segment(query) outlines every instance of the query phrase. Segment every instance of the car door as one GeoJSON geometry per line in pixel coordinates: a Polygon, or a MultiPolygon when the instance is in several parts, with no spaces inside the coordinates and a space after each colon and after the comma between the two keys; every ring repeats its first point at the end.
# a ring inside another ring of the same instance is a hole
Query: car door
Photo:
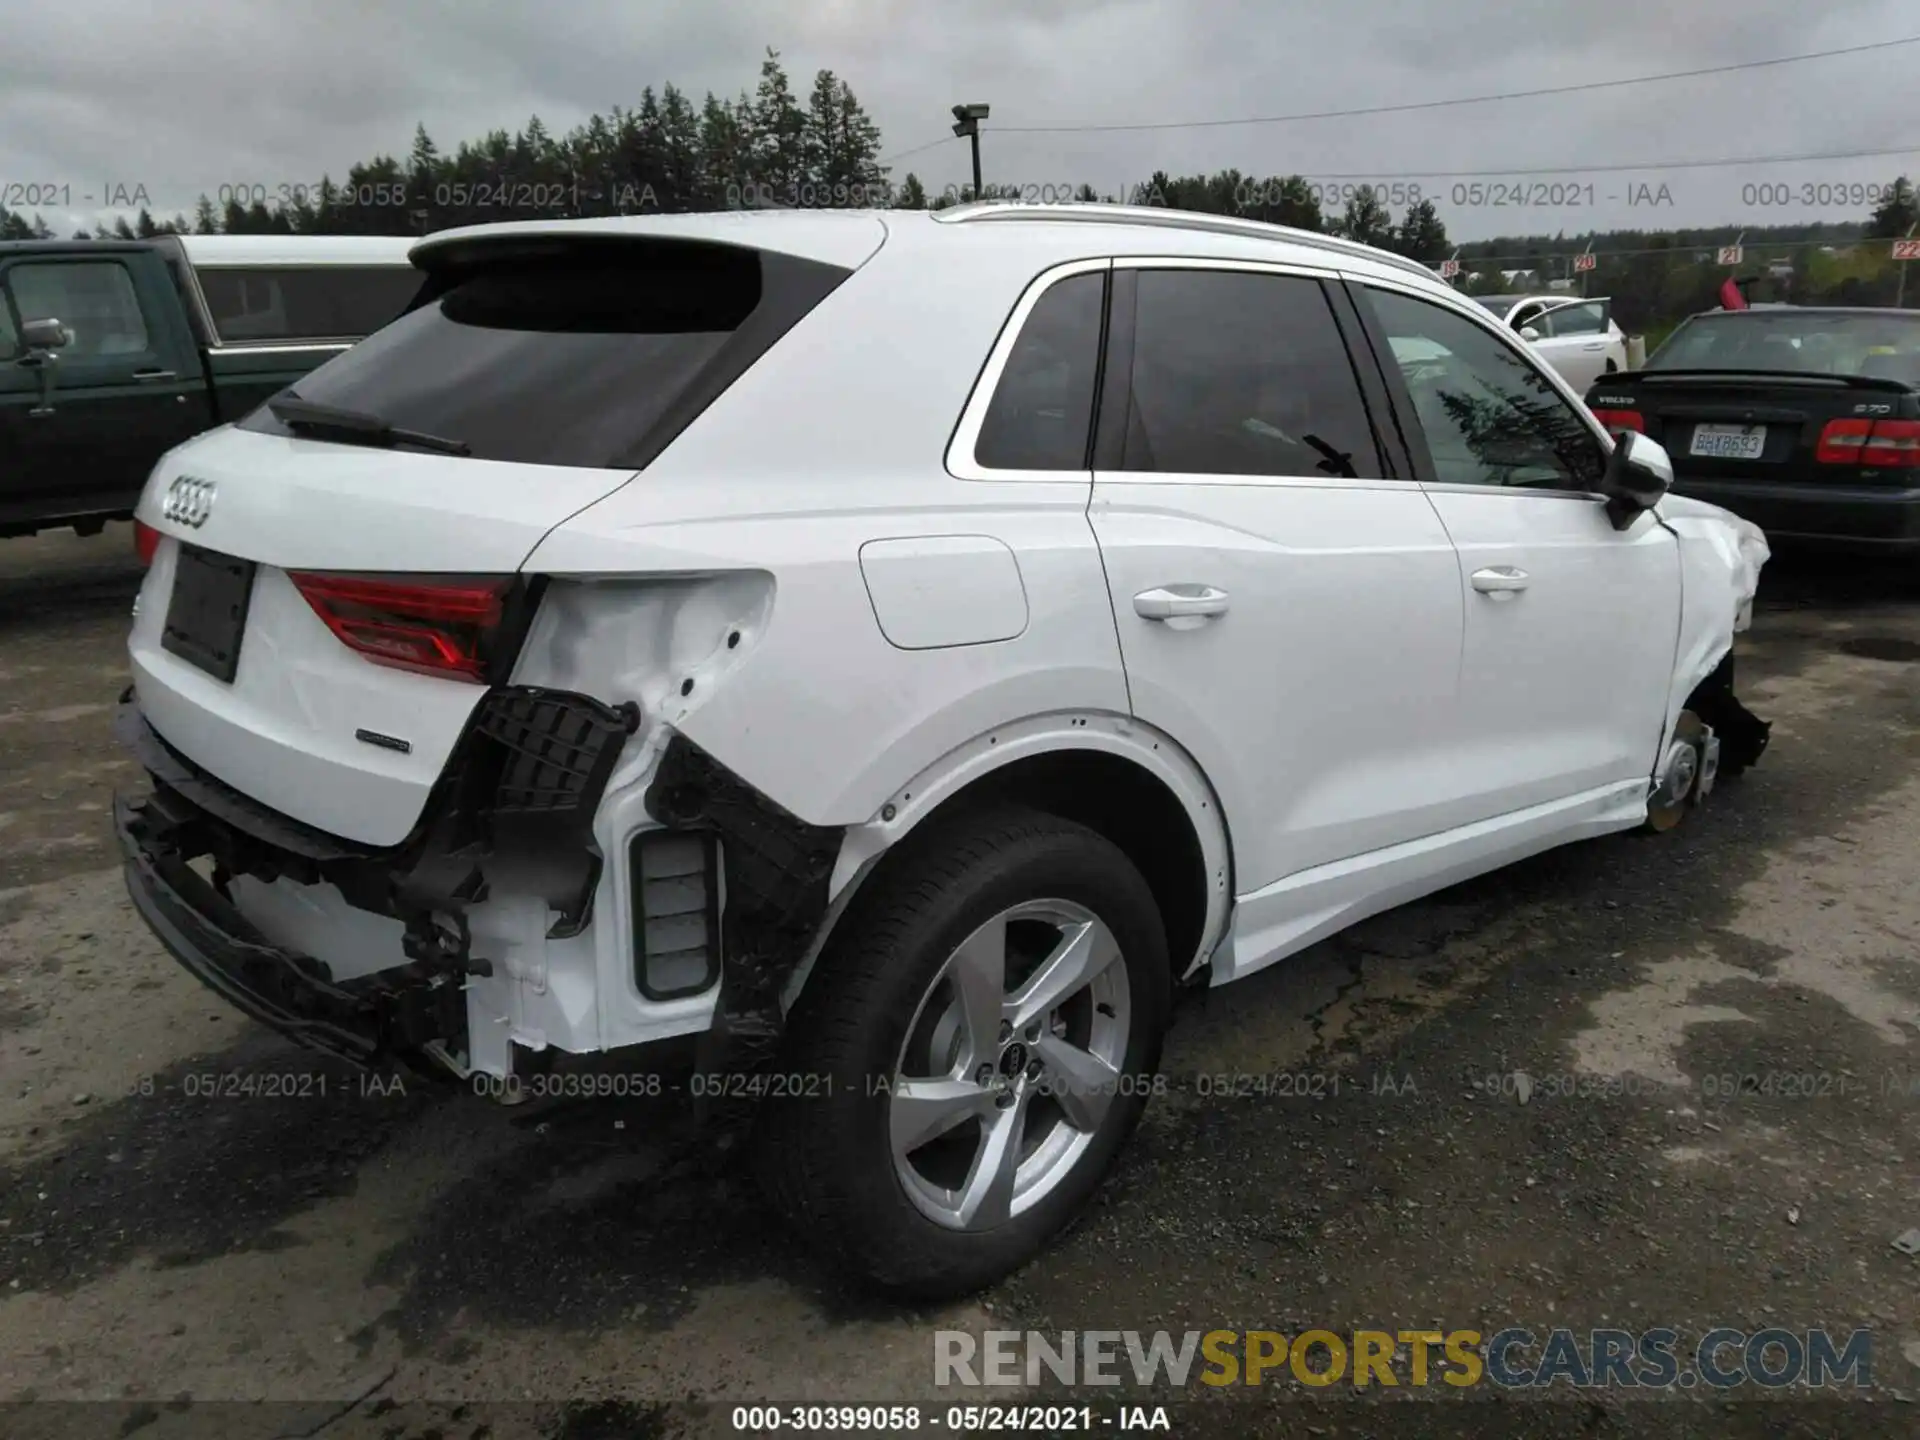
{"type": "Polygon", "coordinates": [[[1605,300],[1577,300],[1547,307],[1531,322],[1543,335],[1532,347],[1565,378],[1570,386],[1582,393],[1605,373],[1611,340],[1605,300]]]}
{"type": "Polygon", "coordinates": [[[1419,363],[1385,367],[1413,461],[1457,550],[1465,624],[1451,758],[1478,793],[1479,819],[1510,815],[1538,806],[1567,806],[1592,813],[1643,802],[1659,742],[1678,633],[1681,577],[1677,541],[1650,512],[1639,515],[1625,531],[1615,530],[1597,488],[1607,455],[1596,423],[1510,334],[1453,305],[1383,281],[1354,287],[1383,353],[1419,352],[1419,363]]]}
{"type": "Polygon", "coordinates": [[[1134,714],[1190,749],[1213,782],[1233,839],[1235,893],[1244,896],[1291,875],[1447,828],[1461,810],[1446,754],[1463,627],[1457,563],[1448,536],[1385,424],[1386,396],[1376,371],[1358,372],[1347,347],[1359,337],[1358,315],[1329,272],[1234,262],[1116,259],[1090,513],[1104,562],[1134,714]]]}
{"type": "Polygon", "coordinates": [[[0,524],[130,512],[157,457],[204,426],[200,383],[179,315],[156,268],[128,263],[141,257],[120,252],[96,256],[56,253],[23,257],[0,266],[0,294],[13,324],[56,318],[72,333],[71,342],[52,354],[53,385],[43,396],[40,376],[16,343],[0,373],[0,524]]]}

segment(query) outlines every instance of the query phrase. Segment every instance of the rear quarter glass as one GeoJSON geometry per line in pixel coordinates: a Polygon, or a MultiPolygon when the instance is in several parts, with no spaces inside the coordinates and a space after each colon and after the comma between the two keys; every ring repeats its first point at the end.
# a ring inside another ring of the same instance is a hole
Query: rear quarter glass
{"type": "MultiPolygon", "coordinates": [[[[434,275],[410,312],[297,382],[293,389],[303,400],[370,413],[396,427],[462,441],[477,459],[590,468],[641,468],[852,272],[846,268],[767,251],[686,241],[628,240],[476,262],[434,275]]],[[[264,407],[242,421],[242,428],[273,434],[292,433],[264,407]]]]}

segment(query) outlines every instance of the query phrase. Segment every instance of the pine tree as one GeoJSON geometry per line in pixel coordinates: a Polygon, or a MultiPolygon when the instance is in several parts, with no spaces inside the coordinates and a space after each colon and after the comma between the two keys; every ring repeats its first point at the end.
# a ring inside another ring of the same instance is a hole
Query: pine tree
{"type": "Polygon", "coordinates": [[[149,210],[145,207],[141,207],[138,211],[134,227],[136,236],[143,239],[153,238],[161,232],[149,210]]]}
{"type": "Polygon", "coordinates": [[[1890,186],[1884,200],[1874,211],[1868,223],[1865,234],[1868,239],[1892,239],[1905,237],[1920,219],[1920,204],[1916,203],[1915,187],[1901,174],[1890,186]]]}
{"type": "Polygon", "coordinates": [[[211,199],[203,193],[199,197],[196,206],[193,233],[201,235],[215,234],[219,232],[219,216],[211,199]]]}
{"type": "Polygon", "coordinates": [[[1361,188],[1348,202],[1336,229],[1338,234],[1361,243],[1386,248],[1394,238],[1394,228],[1390,214],[1369,185],[1361,188]]]}
{"type": "Polygon", "coordinates": [[[1402,254],[1426,264],[1435,264],[1447,257],[1450,247],[1444,226],[1431,199],[1423,199],[1409,206],[1394,238],[1392,247],[1402,254]]]}
{"type": "Polygon", "coordinates": [[[751,118],[750,153],[753,179],[772,190],[772,198],[781,203],[794,203],[807,179],[808,141],[807,115],[797,105],[777,51],[769,47],[761,66],[761,78],[748,110],[751,118]]]}
{"type": "Polygon", "coordinates": [[[909,172],[905,178],[896,201],[897,208],[916,210],[923,210],[929,208],[928,197],[923,185],[916,173],[909,172]]]}

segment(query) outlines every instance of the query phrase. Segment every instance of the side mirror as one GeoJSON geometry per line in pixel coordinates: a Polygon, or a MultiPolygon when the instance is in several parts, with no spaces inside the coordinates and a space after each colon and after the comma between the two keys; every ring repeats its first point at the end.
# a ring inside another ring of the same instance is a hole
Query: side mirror
{"type": "Polygon", "coordinates": [[[1601,492],[1605,498],[1608,515],[1616,530],[1627,530],[1640,514],[1652,508],[1670,489],[1673,478],[1671,460],[1664,448],[1640,432],[1628,430],[1619,432],[1601,480],[1601,492]]]}
{"type": "Polygon", "coordinates": [[[20,339],[29,351],[44,351],[62,348],[72,343],[73,333],[55,317],[24,322],[20,328],[20,339]]]}
{"type": "Polygon", "coordinates": [[[1542,337],[1541,331],[1535,326],[1530,324],[1522,327],[1518,332],[1523,339],[1530,342],[1539,341],[1542,337]]]}

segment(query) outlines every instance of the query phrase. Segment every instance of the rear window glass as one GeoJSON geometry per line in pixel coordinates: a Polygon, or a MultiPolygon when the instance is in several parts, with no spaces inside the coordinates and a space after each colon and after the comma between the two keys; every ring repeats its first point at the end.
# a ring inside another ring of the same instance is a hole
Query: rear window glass
{"type": "MultiPolygon", "coordinates": [[[[520,256],[430,281],[418,307],[297,381],[290,391],[305,401],[372,414],[393,426],[464,442],[474,458],[561,466],[639,468],[850,272],[837,267],[735,247],[629,242],[560,256],[520,256]]],[[[243,429],[290,433],[264,406],[243,422],[243,429]]]]}
{"type": "Polygon", "coordinates": [[[323,339],[358,339],[399,317],[421,287],[423,276],[410,265],[230,268],[202,268],[196,272],[214,327],[222,342],[234,343],[323,339]]]}
{"type": "Polygon", "coordinates": [[[1647,370],[1715,369],[1869,376],[1920,384],[1920,316],[1903,316],[1896,312],[1852,314],[1810,310],[1806,311],[1746,312],[1695,317],[1687,321],[1647,362],[1647,370]]]}

